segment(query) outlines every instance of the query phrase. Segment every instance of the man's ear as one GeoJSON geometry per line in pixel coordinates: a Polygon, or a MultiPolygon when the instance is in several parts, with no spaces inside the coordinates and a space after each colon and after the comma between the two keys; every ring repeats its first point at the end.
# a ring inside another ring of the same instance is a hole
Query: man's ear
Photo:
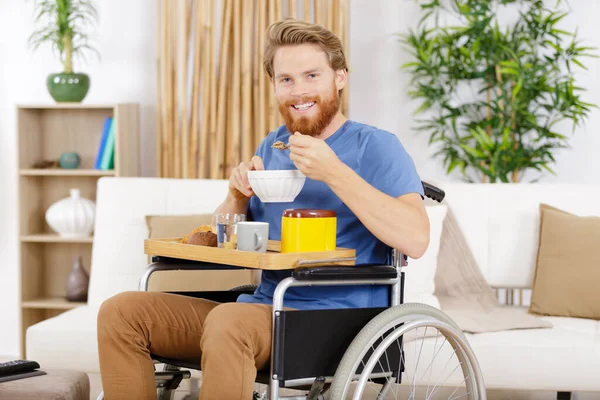
{"type": "Polygon", "coordinates": [[[346,86],[347,82],[347,71],[344,69],[340,69],[336,71],[336,87],[338,91],[342,89],[346,86]]]}

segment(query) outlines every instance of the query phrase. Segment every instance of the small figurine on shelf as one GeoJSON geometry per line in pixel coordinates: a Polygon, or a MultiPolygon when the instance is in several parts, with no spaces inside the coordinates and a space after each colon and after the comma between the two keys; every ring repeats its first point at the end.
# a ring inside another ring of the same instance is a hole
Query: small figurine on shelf
{"type": "Polygon", "coordinates": [[[83,302],[87,301],[89,280],[89,275],[83,266],[82,257],[78,256],[74,261],[72,270],[69,275],[67,283],[67,299],[70,301],[76,301],[83,302]]]}
{"type": "Polygon", "coordinates": [[[35,163],[34,162],[33,168],[37,169],[41,169],[56,168],[60,165],[58,160],[42,160],[35,163]]]}
{"type": "Polygon", "coordinates": [[[59,165],[61,168],[68,169],[75,169],[79,167],[81,162],[81,158],[78,153],[74,152],[65,152],[61,154],[59,161],[59,165]]]}

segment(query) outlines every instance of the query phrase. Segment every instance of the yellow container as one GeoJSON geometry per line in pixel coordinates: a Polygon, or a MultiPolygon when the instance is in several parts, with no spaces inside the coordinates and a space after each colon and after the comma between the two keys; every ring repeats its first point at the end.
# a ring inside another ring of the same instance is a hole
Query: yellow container
{"type": "Polygon", "coordinates": [[[336,250],[336,240],[337,218],[335,212],[330,210],[290,209],[284,212],[282,217],[281,246],[281,253],[308,252],[319,252],[336,250]]]}

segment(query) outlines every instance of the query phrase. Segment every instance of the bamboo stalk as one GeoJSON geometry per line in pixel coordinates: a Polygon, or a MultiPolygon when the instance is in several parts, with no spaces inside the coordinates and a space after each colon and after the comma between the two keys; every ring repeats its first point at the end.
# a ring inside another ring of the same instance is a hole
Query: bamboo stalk
{"type": "MultiPolygon", "coordinates": [[[[350,60],[350,42],[349,44],[350,26],[351,23],[350,18],[350,7],[349,0],[341,0],[343,3],[343,19],[341,39],[344,47],[344,49],[346,60],[350,60]]],[[[349,88],[350,84],[348,81],[342,94],[342,111],[344,115],[348,115],[349,95],[349,88]]]]}
{"type": "Polygon", "coordinates": [[[162,77],[162,62],[163,40],[162,1],[158,0],[156,4],[156,19],[158,26],[156,41],[157,50],[156,65],[156,78],[157,76],[156,85],[156,133],[156,165],[157,169],[156,174],[159,178],[163,176],[162,154],[162,106],[163,102],[162,77]]]}
{"type": "Polygon", "coordinates": [[[275,18],[273,22],[277,21],[281,19],[282,19],[283,12],[282,8],[282,0],[275,0],[274,3],[275,9],[274,7],[275,18]]]}
{"type": "Polygon", "coordinates": [[[175,5],[174,22],[173,37],[175,44],[173,47],[174,52],[173,61],[173,78],[174,82],[173,89],[174,106],[173,104],[174,113],[173,115],[174,157],[173,161],[174,165],[174,177],[177,178],[181,177],[181,123],[179,115],[180,113],[181,86],[180,65],[180,58],[183,52],[182,47],[183,36],[186,32],[180,27],[184,24],[181,20],[183,15],[182,5],[181,1],[176,1],[175,5]]]}
{"type": "Polygon", "coordinates": [[[211,110],[213,109],[215,102],[214,94],[212,92],[215,87],[213,69],[214,66],[213,59],[214,48],[213,27],[214,12],[212,6],[213,0],[206,2],[202,0],[203,9],[206,5],[205,16],[203,23],[204,37],[202,44],[206,50],[203,53],[203,64],[202,68],[203,72],[202,85],[202,111],[200,137],[199,155],[198,178],[207,178],[207,155],[209,143],[209,123],[214,120],[214,114],[211,110]]]}
{"type": "Polygon", "coordinates": [[[288,0],[288,16],[292,18],[297,18],[298,11],[297,8],[297,1],[295,0],[288,0]]]}
{"type": "Polygon", "coordinates": [[[252,155],[252,141],[251,112],[252,76],[251,63],[252,25],[252,7],[251,3],[247,1],[243,1],[242,6],[242,34],[241,32],[242,44],[241,77],[242,81],[242,110],[241,143],[241,159],[247,161],[251,159],[252,155]]]}
{"type": "Polygon", "coordinates": [[[166,128],[165,133],[166,137],[165,146],[165,158],[166,162],[165,175],[167,177],[173,177],[173,117],[173,83],[172,60],[172,39],[171,34],[172,16],[171,7],[166,6],[165,19],[165,45],[166,62],[165,75],[165,86],[167,102],[166,103],[166,128]]]}
{"type": "Polygon", "coordinates": [[[195,15],[194,47],[195,46],[193,68],[194,66],[192,89],[192,104],[191,127],[190,131],[191,135],[190,139],[189,148],[186,153],[189,154],[188,162],[185,167],[187,177],[192,178],[197,178],[197,162],[199,137],[200,133],[198,128],[200,93],[200,79],[202,72],[202,60],[205,53],[204,45],[203,41],[204,37],[203,10],[204,6],[202,1],[196,4],[195,15]]]}
{"type": "MultiPolygon", "coordinates": [[[[273,91],[271,88],[271,80],[267,79],[265,84],[266,88],[265,88],[267,95],[267,110],[266,108],[268,122],[267,131],[271,131],[274,130],[277,123],[277,116],[274,107],[275,100],[273,91]]],[[[276,10],[275,6],[276,0],[269,0],[268,8],[269,12],[269,16],[268,25],[272,24],[276,19],[276,10]]]]}
{"type": "Polygon", "coordinates": [[[303,17],[304,21],[309,22],[311,21],[311,0],[304,0],[303,3],[303,17]]]}
{"type": "Polygon", "coordinates": [[[327,7],[326,24],[326,28],[332,32],[335,32],[334,23],[334,6],[336,2],[336,0],[327,0],[327,4],[324,5],[327,7]]]}
{"type": "Polygon", "coordinates": [[[328,0],[328,12],[329,30],[337,36],[339,37],[338,24],[337,25],[338,20],[338,16],[339,12],[338,7],[339,0],[328,0]]]}
{"type": "Polygon", "coordinates": [[[227,48],[229,53],[229,64],[227,70],[227,79],[228,85],[227,90],[226,113],[224,133],[225,141],[222,172],[225,177],[228,166],[229,155],[232,151],[231,147],[233,142],[233,137],[232,133],[235,122],[233,117],[234,111],[233,100],[235,89],[232,83],[234,72],[233,64],[234,62],[234,28],[235,2],[238,0],[231,0],[233,5],[232,22],[230,29],[231,38],[227,48]]]}
{"type": "Polygon", "coordinates": [[[339,1],[337,5],[337,33],[339,36],[339,38],[344,46],[344,50],[346,50],[345,45],[346,45],[345,40],[344,33],[345,29],[345,15],[347,11],[345,8],[344,0],[339,0],[339,1]]]}
{"type": "MultiPolygon", "coordinates": [[[[271,129],[274,129],[282,124],[282,117],[278,110],[277,101],[273,91],[272,85],[270,83],[269,90],[272,94],[272,112],[274,116],[274,123],[271,129]]],[[[283,5],[281,0],[275,0],[275,21],[274,22],[279,21],[283,19],[283,5]]]]}
{"type": "Polygon", "coordinates": [[[211,161],[211,179],[217,179],[223,177],[225,138],[225,127],[227,107],[226,101],[227,99],[227,71],[229,52],[230,35],[232,15],[233,0],[224,0],[225,4],[225,10],[224,25],[222,25],[222,30],[220,50],[220,60],[219,64],[220,68],[219,77],[218,109],[216,139],[216,153],[211,161]]]}
{"type": "MultiPolygon", "coordinates": [[[[259,119],[259,129],[255,138],[257,147],[265,136],[267,129],[266,125],[267,123],[265,106],[266,107],[267,96],[265,92],[266,73],[261,69],[259,72],[259,98],[257,114],[259,119]]],[[[267,0],[259,0],[259,43],[262,47],[265,37],[265,28],[267,24],[267,7],[268,5],[267,0]]],[[[259,70],[264,62],[264,55],[262,51],[259,51],[259,70]]]]}
{"type": "Polygon", "coordinates": [[[323,24],[323,7],[322,0],[314,0],[314,6],[315,10],[314,11],[314,15],[315,23],[318,24],[323,24]]]}
{"type": "Polygon", "coordinates": [[[214,97],[210,96],[214,104],[211,109],[211,112],[214,111],[213,117],[211,120],[211,126],[210,145],[211,151],[209,152],[210,156],[208,171],[208,178],[214,179],[217,175],[216,169],[218,169],[219,161],[218,162],[219,156],[217,153],[218,149],[218,138],[219,134],[218,127],[219,105],[220,81],[220,70],[222,69],[216,66],[221,65],[219,60],[223,59],[222,52],[224,34],[224,30],[226,14],[227,2],[226,0],[221,0],[219,10],[216,15],[220,19],[219,24],[219,31],[216,35],[217,42],[214,48],[214,56],[213,63],[218,63],[214,65],[214,73],[213,77],[214,85],[214,97]]]}
{"type": "MultiPolygon", "coordinates": [[[[207,153],[212,154],[209,160],[207,160],[207,167],[205,177],[210,178],[213,174],[212,170],[213,160],[216,156],[217,140],[216,141],[217,133],[217,75],[216,77],[217,68],[215,62],[216,53],[215,46],[215,41],[213,37],[213,34],[215,30],[215,21],[216,17],[214,12],[211,13],[211,21],[212,29],[210,46],[210,63],[211,67],[210,90],[210,133],[208,136],[209,143],[211,151],[207,153]]],[[[221,1],[221,15],[225,15],[225,2],[221,1]]]]}
{"type": "Polygon", "coordinates": [[[233,21],[233,66],[231,83],[232,97],[231,103],[232,111],[228,119],[232,125],[229,134],[232,140],[227,145],[225,177],[229,177],[231,171],[240,161],[240,139],[241,131],[240,127],[241,119],[241,103],[240,98],[241,84],[240,80],[241,68],[241,5],[240,0],[234,0],[233,21]]]}
{"type": "Polygon", "coordinates": [[[255,148],[259,145],[260,129],[260,80],[263,74],[262,57],[263,53],[262,50],[262,23],[261,16],[263,7],[261,2],[259,0],[254,8],[253,23],[254,56],[253,67],[253,105],[252,109],[253,125],[252,139],[253,147],[255,148]]]}
{"type": "Polygon", "coordinates": [[[179,135],[180,133],[180,157],[177,158],[177,164],[180,168],[179,173],[179,177],[188,178],[188,174],[189,156],[188,151],[190,143],[188,117],[188,92],[187,88],[188,74],[188,61],[189,37],[190,29],[188,28],[190,24],[189,16],[191,15],[189,8],[188,0],[183,0],[181,7],[180,24],[181,28],[180,37],[180,59],[181,65],[180,92],[181,110],[179,135]]]}

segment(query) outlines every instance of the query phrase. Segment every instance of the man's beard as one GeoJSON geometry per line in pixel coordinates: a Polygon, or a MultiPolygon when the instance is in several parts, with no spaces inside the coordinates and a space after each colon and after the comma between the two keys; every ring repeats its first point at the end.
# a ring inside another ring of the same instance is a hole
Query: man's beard
{"type": "Polygon", "coordinates": [[[339,96],[336,88],[334,84],[333,92],[329,98],[323,100],[320,96],[304,97],[299,100],[289,100],[282,104],[279,104],[279,110],[285,121],[288,130],[292,135],[296,132],[314,137],[320,135],[325,128],[329,125],[339,110],[340,102],[339,96]],[[304,116],[294,119],[291,109],[292,105],[316,102],[312,107],[319,106],[317,115],[314,117],[308,117],[304,116]]]}

